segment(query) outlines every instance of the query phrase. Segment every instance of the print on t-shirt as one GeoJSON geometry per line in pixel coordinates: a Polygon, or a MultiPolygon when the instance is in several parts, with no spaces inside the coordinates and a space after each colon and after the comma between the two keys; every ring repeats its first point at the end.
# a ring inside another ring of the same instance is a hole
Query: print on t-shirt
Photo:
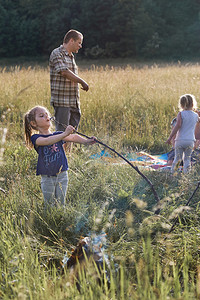
{"type": "Polygon", "coordinates": [[[57,145],[58,144],[53,144],[55,145],[48,146],[44,146],[43,152],[44,156],[44,164],[46,168],[49,167],[50,164],[54,162],[60,158],[61,154],[57,145]]]}

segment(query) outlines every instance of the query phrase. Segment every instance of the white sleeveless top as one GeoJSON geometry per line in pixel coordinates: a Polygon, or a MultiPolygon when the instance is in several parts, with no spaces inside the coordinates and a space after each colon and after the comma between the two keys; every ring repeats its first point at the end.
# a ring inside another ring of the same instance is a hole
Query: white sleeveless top
{"type": "Polygon", "coordinates": [[[186,140],[196,141],[195,140],[195,128],[196,124],[198,121],[198,114],[194,112],[191,110],[185,110],[181,112],[182,124],[181,128],[178,130],[175,141],[186,140]]]}

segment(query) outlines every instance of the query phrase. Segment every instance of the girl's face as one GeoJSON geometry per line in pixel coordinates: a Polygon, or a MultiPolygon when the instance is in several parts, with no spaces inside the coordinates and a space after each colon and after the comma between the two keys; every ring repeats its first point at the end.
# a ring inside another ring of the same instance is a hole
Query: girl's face
{"type": "Polygon", "coordinates": [[[51,125],[50,117],[48,111],[44,108],[38,108],[35,115],[35,123],[37,128],[40,129],[38,128],[43,128],[48,129],[51,125]]]}

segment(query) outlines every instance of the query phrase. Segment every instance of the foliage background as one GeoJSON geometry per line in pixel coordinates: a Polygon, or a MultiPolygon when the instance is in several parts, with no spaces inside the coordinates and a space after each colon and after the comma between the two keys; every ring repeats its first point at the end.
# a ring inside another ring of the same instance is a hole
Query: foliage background
{"type": "Polygon", "coordinates": [[[179,59],[186,57],[198,56],[200,44],[200,0],[153,0],[60,0],[56,1],[52,0],[0,0],[0,57],[35,56],[48,55],[53,49],[61,44],[65,33],[72,28],[79,30],[85,35],[83,50],[79,53],[88,58],[111,57],[144,57],[153,58],[157,57],[179,59]]]}

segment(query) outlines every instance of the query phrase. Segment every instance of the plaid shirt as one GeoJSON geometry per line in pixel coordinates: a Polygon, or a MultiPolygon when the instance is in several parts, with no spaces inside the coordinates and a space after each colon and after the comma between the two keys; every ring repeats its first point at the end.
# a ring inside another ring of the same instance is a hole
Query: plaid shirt
{"type": "Polygon", "coordinates": [[[62,106],[67,107],[80,108],[79,91],[78,83],[75,83],[62,76],[61,76],[60,72],[64,70],[70,70],[78,76],[78,68],[75,62],[74,55],[70,57],[64,47],[61,44],[61,46],[53,50],[50,56],[49,64],[50,68],[50,74],[51,96],[51,105],[56,106],[62,106]]]}

